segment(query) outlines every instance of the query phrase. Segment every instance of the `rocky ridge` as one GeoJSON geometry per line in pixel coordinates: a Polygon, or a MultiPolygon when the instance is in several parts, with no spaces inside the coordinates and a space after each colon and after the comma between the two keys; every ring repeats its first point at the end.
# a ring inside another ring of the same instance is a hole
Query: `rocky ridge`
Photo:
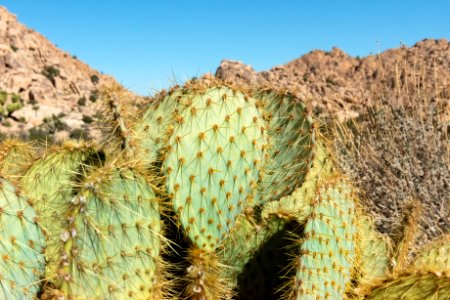
{"type": "Polygon", "coordinates": [[[268,85],[289,90],[320,112],[326,111],[337,115],[340,120],[356,117],[361,106],[368,105],[381,101],[390,102],[410,99],[412,94],[418,96],[425,93],[429,99],[439,100],[444,107],[446,120],[450,120],[450,42],[444,39],[426,39],[410,47],[403,46],[399,48],[387,50],[377,55],[372,55],[362,58],[350,56],[338,48],[334,48],[330,51],[315,50],[283,65],[276,66],[267,71],[257,72],[250,66],[238,61],[223,60],[215,74],[217,78],[230,80],[239,85],[248,86],[256,83],[268,85]]]}
{"type": "Polygon", "coordinates": [[[71,135],[75,137],[82,135],[95,135],[90,124],[98,111],[97,94],[98,89],[103,85],[117,84],[114,78],[100,73],[79,60],[74,56],[59,49],[42,35],[18,22],[17,17],[0,5],[0,132],[38,138],[44,138],[48,135],[57,139],[63,139],[71,135]]]}

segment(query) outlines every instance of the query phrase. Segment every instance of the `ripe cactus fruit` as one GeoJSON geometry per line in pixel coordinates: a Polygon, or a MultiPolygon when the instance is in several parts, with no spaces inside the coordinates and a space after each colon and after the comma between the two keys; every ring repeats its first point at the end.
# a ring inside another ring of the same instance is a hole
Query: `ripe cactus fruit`
{"type": "Polygon", "coordinates": [[[44,273],[45,265],[44,251],[45,247],[44,235],[40,228],[36,214],[30,203],[11,182],[6,179],[0,177],[0,224],[1,229],[0,238],[0,254],[2,258],[0,261],[0,298],[8,300],[21,299],[33,299],[39,290],[41,277],[44,273]]]}
{"type": "Polygon", "coordinates": [[[224,85],[199,86],[182,89],[183,93],[177,99],[175,113],[170,127],[163,162],[163,170],[166,177],[166,189],[172,200],[174,210],[187,235],[197,248],[207,251],[213,251],[234,225],[236,217],[247,207],[253,206],[260,177],[261,161],[265,159],[265,149],[267,145],[263,122],[254,99],[239,91],[224,85]]]}
{"type": "Polygon", "coordinates": [[[342,299],[350,279],[350,274],[355,254],[355,205],[351,187],[345,180],[336,176],[330,179],[319,187],[312,205],[311,213],[305,226],[304,233],[305,237],[300,247],[300,256],[297,261],[297,272],[292,293],[296,299],[342,299]]]}
{"type": "Polygon", "coordinates": [[[146,177],[136,170],[130,168],[129,164],[113,161],[100,168],[91,171],[81,183],[69,204],[65,208],[62,232],[58,241],[60,253],[52,253],[51,260],[57,264],[57,271],[48,278],[50,284],[46,292],[50,296],[62,297],[69,299],[159,299],[163,297],[161,288],[164,284],[160,259],[162,240],[161,224],[158,200],[146,177]]]}
{"type": "Polygon", "coordinates": [[[8,139],[3,141],[0,145],[0,174],[5,177],[9,179],[14,181],[18,181],[35,158],[36,155],[35,150],[31,144],[17,140],[12,139],[8,139]]]}
{"type": "Polygon", "coordinates": [[[378,300],[396,300],[400,299],[417,300],[445,300],[449,298],[450,292],[450,279],[447,277],[439,277],[433,274],[414,274],[399,277],[388,282],[373,290],[365,299],[378,300]]]}
{"type": "MultiPolygon", "coordinates": [[[[42,227],[46,230],[48,241],[48,253],[59,253],[61,245],[59,242],[66,218],[67,207],[70,207],[75,188],[79,185],[79,181],[88,171],[89,165],[101,164],[101,156],[92,145],[85,143],[67,142],[60,147],[55,147],[31,165],[21,180],[21,184],[24,194],[32,200],[35,208],[42,221],[41,222],[42,227]]],[[[49,261],[45,271],[53,274],[57,268],[56,262],[49,261]]]]}
{"type": "Polygon", "coordinates": [[[445,276],[450,277],[450,234],[448,234],[435,241],[430,243],[424,247],[416,257],[413,266],[414,269],[419,272],[428,271],[426,272],[431,272],[439,276],[445,276]]]}
{"type": "Polygon", "coordinates": [[[285,92],[280,92],[270,89],[260,89],[255,92],[255,97],[262,102],[262,113],[267,124],[268,130],[268,135],[271,141],[268,151],[270,159],[266,167],[262,185],[260,202],[263,203],[270,201],[277,200],[284,196],[289,195],[298,187],[302,184],[306,174],[311,165],[313,153],[313,145],[315,142],[315,130],[311,116],[304,104],[297,99],[292,94],[285,92]]]}

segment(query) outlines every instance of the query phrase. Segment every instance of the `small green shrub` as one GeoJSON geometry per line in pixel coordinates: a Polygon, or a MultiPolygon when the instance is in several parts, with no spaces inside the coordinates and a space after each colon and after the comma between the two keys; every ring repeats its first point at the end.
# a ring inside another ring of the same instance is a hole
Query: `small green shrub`
{"type": "Polygon", "coordinates": [[[73,129],[70,133],[70,135],[69,135],[71,139],[82,139],[86,140],[90,139],[90,136],[88,131],[80,128],[76,128],[78,129],[73,129]]]}
{"type": "Polygon", "coordinates": [[[89,97],[89,100],[93,103],[95,103],[97,101],[98,97],[98,91],[96,90],[92,91],[91,92],[91,93],[89,97]]]}
{"type": "Polygon", "coordinates": [[[15,103],[21,102],[21,98],[20,95],[14,93],[13,95],[12,93],[11,100],[14,104],[15,103]]]}
{"type": "Polygon", "coordinates": [[[100,79],[97,75],[93,74],[95,75],[93,75],[90,77],[91,81],[94,85],[98,84],[100,79]]]}
{"type": "Polygon", "coordinates": [[[0,104],[4,104],[6,102],[8,95],[5,91],[0,91],[0,104]]]}
{"type": "Polygon", "coordinates": [[[85,106],[86,102],[86,98],[84,97],[80,97],[82,98],[79,98],[77,102],[79,106],[85,106]]]}
{"type": "Polygon", "coordinates": [[[29,129],[28,134],[29,132],[28,136],[29,140],[33,141],[46,142],[53,142],[53,139],[46,131],[36,127],[32,127],[34,128],[29,129]]]}
{"type": "Polygon", "coordinates": [[[92,117],[87,115],[83,115],[83,119],[82,117],[83,122],[87,124],[91,124],[93,122],[93,118],[92,117]]]}
{"type": "Polygon", "coordinates": [[[48,79],[54,84],[54,78],[60,75],[60,73],[59,69],[58,69],[53,66],[45,66],[41,73],[48,79]]]}

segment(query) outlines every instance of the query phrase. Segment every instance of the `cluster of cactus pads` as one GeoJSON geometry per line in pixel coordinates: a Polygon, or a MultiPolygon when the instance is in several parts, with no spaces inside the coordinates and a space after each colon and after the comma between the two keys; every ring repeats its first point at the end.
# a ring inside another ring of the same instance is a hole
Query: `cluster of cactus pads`
{"type": "Polygon", "coordinates": [[[362,299],[447,299],[450,295],[450,236],[445,237],[408,257],[409,253],[399,253],[388,239],[374,229],[374,219],[364,214],[351,183],[334,167],[332,155],[316,121],[302,102],[289,93],[265,88],[244,91],[224,82],[191,81],[156,96],[139,115],[131,114],[125,98],[126,92],[115,86],[103,92],[104,116],[102,126],[104,137],[102,142],[69,141],[41,150],[19,141],[4,141],[0,149],[0,224],[1,228],[0,245],[0,299],[231,299],[239,297],[249,299],[362,299]],[[275,248],[258,263],[259,276],[246,274],[252,261],[271,247],[269,241],[287,229],[290,233],[290,247],[275,248]],[[282,284],[269,295],[258,294],[269,277],[278,277],[282,284]],[[270,265],[278,261],[276,256],[284,251],[292,258],[283,262],[284,273],[270,273],[270,265]],[[240,290],[251,291],[243,297],[240,290]]]}

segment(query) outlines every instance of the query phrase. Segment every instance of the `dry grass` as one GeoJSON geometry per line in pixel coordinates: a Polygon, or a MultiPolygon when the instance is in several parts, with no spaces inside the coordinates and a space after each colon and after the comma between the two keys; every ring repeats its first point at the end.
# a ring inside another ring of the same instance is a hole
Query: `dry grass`
{"type": "MultiPolygon", "coordinates": [[[[361,198],[368,211],[377,217],[377,227],[380,231],[389,234],[397,243],[401,239],[410,214],[413,201],[419,201],[423,209],[418,221],[419,226],[415,239],[415,244],[420,245],[427,241],[432,240],[450,231],[450,144],[449,140],[450,122],[448,115],[450,111],[450,99],[446,93],[450,83],[440,82],[437,76],[426,90],[420,82],[405,82],[398,78],[395,88],[389,87],[378,91],[376,104],[360,109],[360,117],[344,124],[334,123],[334,142],[340,167],[352,177],[361,191],[361,198]]],[[[422,72],[429,72],[432,66],[418,66],[412,69],[408,66],[397,65],[395,70],[402,69],[400,73],[408,75],[401,78],[418,78],[422,72]]]]}

